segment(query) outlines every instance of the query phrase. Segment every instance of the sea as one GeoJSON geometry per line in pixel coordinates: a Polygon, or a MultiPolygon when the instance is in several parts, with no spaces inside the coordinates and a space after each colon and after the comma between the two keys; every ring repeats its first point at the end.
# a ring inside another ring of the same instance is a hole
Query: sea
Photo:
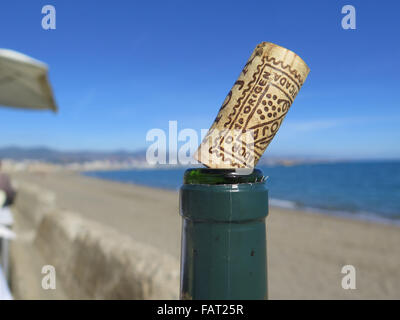
{"type": "MultiPolygon", "coordinates": [[[[269,191],[270,205],[286,208],[343,216],[357,219],[368,220],[400,225],[400,161],[383,161],[379,162],[346,162],[311,164],[303,164],[288,166],[279,165],[267,166],[258,166],[267,178],[267,184],[269,191]]],[[[92,171],[82,173],[85,175],[103,179],[173,190],[179,190],[182,183],[183,173],[188,168],[171,168],[167,168],[118,170],[112,171],[92,171]]]]}

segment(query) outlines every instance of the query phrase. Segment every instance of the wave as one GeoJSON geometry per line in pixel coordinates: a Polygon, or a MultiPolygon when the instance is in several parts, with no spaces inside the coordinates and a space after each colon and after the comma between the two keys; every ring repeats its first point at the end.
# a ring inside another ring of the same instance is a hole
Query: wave
{"type": "Polygon", "coordinates": [[[270,197],[269,202],[270,205],[282,208],[291,209],[299,209],[300,206],[295,203],[297,202],[286,200],[284,200],[271,198],[270,197]]]}
{"type": "Polygon", "coordinates": [[[361,211],[352,212],[343,210],[330,210],[321,208],[309,207],[305,206],[302,204],[294,201],[272,198],[269,199],[269,204],[274,207],[285,209],[289,209],[308,212],[308,213],[319,214],[326,214],[334,216],[341,217],[348,219],[358,220],[392,225],[400,226],[400,217],[388,218],[384,217],[377,213],[361,211]]]}

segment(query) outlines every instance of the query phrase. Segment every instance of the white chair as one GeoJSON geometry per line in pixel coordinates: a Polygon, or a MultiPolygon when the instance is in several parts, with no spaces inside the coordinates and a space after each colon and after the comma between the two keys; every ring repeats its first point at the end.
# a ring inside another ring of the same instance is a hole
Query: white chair
{"type": "MultiPolygon", "coordinates": [[[[9,207],[3,207],[4,204],[6,200],[6,195],[4,191],[0,190],[0,227],[12,227],[14,221],[12,213],[9,207]]],[[[2,233],[0,233],[0,237],[9,238],[11,234],[5,231],[2,233]]],[[[12,233],[11,229],[9,231],[12,233]]]]}
{"type": "Polygon", "coordinates": [[[6,193],[2,190],[0,190],[0,207],[1,209],[4,205],[6,201],[6,193]]]}
{"type": "Polygon", "coordinates": [[[12,300],[13,298],[7,283],[7,281],[3,273],[1,266],[0,267],[0,300],[12,300]]]}
{"type": "Polygon", "coordinates": [[[0,255],[1,253],[0,260],[0,299],[12,299],[12,298],[7,285],[7,281],[9,277],[9,241],[16,237],[15,233],[9,229],[13,224],[13,217],[11,211],[8,207],[3,207],[6,201],[6,195],[4,191],[0,190],[0,255]]]}
{"type": "Polygon", "coordinates": [[[10,227],[13,225],[14,221],[12,213],[9,207],[1,207],[1,203],[0,206],[0,225],[2,225],[10,227]]]}

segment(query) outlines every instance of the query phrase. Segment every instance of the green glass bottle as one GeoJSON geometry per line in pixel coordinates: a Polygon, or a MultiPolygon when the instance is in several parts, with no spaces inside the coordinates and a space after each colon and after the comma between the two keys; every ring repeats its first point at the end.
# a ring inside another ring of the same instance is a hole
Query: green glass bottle
{"type": "Polygon", "coordinates": [[[267,299],[266,240],[265,219],[268,213],[268,194],[264,176],[261,170],[255,169],[252,173],[245,175],[239,174],[234,170],[200,168],[186,170],[184,177],[184,183],[180,190],[180,213],[183,217],[182,236],[181,269],[181,286],[180,293],[181,299],[267,299]]]}

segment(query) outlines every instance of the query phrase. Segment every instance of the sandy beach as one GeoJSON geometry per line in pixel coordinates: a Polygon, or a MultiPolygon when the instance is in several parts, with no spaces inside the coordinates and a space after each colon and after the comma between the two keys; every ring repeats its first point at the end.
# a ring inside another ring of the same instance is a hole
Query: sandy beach
{"type": "MultiPolygon", "coordinates": [[[[322,214],[297,211],[271,207],[267,222],[268,279],[270,299],[400,299],[400,228],[395,226],[347,219],[322,214]],[[353,265],[356,269],[356,290],[344,290],[341,285],[344,275],[340,271],[344,265],[353,265]]],[[[178,193],[169,191],[100,180],[68,172],[58,173],[17,173],[12,176],[14,182],[20,187],[25,184],[35,185],[54,194],[58,208],[71,211],[87,219],[94,221],[136,241],[158,249],[179,261],[180,249],[181,218],[178,212],[178,193]]],[[[22,196],[18,198],[19,205],[29,207],[29,199],[22,196]]]]}

